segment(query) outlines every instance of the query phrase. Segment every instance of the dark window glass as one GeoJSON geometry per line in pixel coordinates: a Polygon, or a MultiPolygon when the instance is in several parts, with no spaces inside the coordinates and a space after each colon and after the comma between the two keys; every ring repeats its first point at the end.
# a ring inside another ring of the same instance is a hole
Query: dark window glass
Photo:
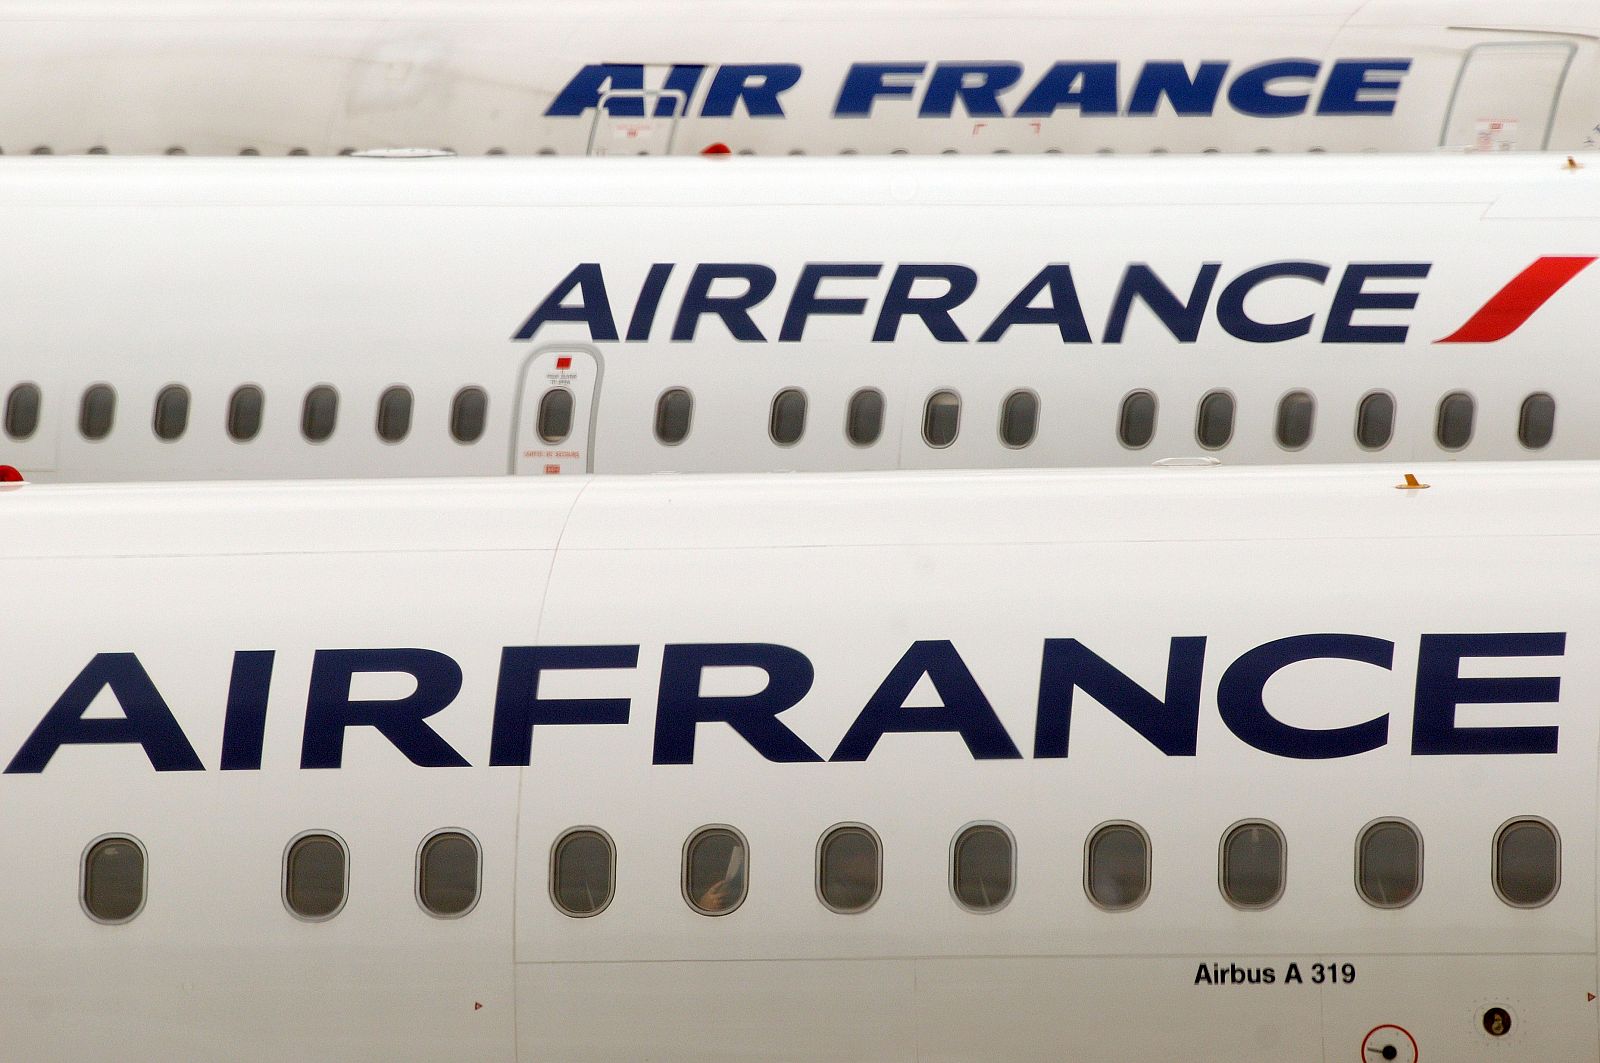
{"type": "Polygon", "coordinates": [[[87,439],[97,441],[105,438],[112,430],[115,414],[116,396],[114,390],[107,384],[96,384],[87,389],[82,397],[79,424],[81,434],[87,439]]]}
{"type": "Polygon", "coordinates": [[[261,428],[264,410],[264,394],[261,388],[253,385],[246,385],[237,389],[230,398],[227,416],[227,430],[230,437],[237,442],[250,442],[258,435],[261,428]]]}
{"type": "Polygon", "coordinates": [[[966,829],[957,838],[952,851],[952,889],[959,903],[972,911],[994,911],[1009,901],[1013,886],[1014,856],[1011,837],[998,826],[978,825],[966,829]]]}
{"type": "Polygon", "coordinates": [[[680,444],[686,437],[690,428],[693,404],[692,396],[686,389],[674,388],[664,392],[658,399],[655,420],[655,434],[659,442],[668,445],[680,444]]]}
{"type": "Polygon", "coordinates": [[[877,442],[882,432],[885,408],[884,396],[876,389],[862,389],[853,394],[848,404],[846,429],[848,441],[857,446],[870,446],[877,442]]]}
{"type": "Polygon", "coordinates": [[[486,426],[487,394],[484,388],[472,386],[461,389],[454,397],[451,408],[450,429],[452,437],[459,443],[474,443],[482,436],[486,426]]]}
{"type": "Polygon", "coordinates": [[[822,902],[833,911],[849,914],[864,911],[874,903],[879,895],[881,872],[881,850],[876,836],[864,827],[842,826],[829,831],[823,838],[818,849],[817,889],[822,902]]]}
{"type": "Polygon", "coordinates": [[[1367,903],[1384,908],[1398,908],[1410,903],[1420,889],[1422,878],[1422,840],[1414,827],[1402,821],[1383,821],[1371,825],[1364,830],[1358,842],[1357,880],[1359,893],[1367,903]]]}
{"type": "Polygon", "coordinates": [[[418,898],[424,909],[435,915],[446,917],[462,915],[471,910],[478,900],[479,888],[480,853],[476,841],[469,835],[456,831],[438,833],[427,839],[420,850],[418,864],[418,898]]]}
{"type": "Polygon", "coordinates": [[[791,446],[799,441],[804,432],[807,410],[807,398],[801,390],[791,388],[780,391],[773,399],[769,423],[769,433],[774,443],[783,446],[791,446]]]}
{"type": "Polygon", "coordinates": [[[1227,445],[1233,433],[1235,412],[1235,399],[1228,392],[1214,391],[1203,397],[1198,408],[1196,426],[1196,436],[1198,444],[1206,449],[1219,449],[1227,445]]]}
{"type": "Polygon", "coordinates": [[[574,916],[596,915],[610,904],[614,891],[615,851],[610,839],[603,833],[593,830],[572,830],[557,841],[552,854],[551,893],[553,901],[562,912],[574,916]]]}
{"type": "Polygon", "coordinates": [[[84,857],[82,896],[84,907],[93,918],[107,923],[124,922],[134,917],[143,905],[145,888],[145,855],[139,845],[130,839],[121,837],[104,839],[94,844],[84,857]]]}
{"type": "Polygon", "coordinates": [[[1556,408],[1554,397],[1546,393],[1536,393],[1527,397],[1522,404],[1519,417],[1518,434],[1521,444],[1530,449],[1541,449],[1549,444],[1553,437],[1556,408]]]}
{"type": "Polygon", "coordinates": [[[567,439],[572,430],[575,401],[573,393],[568,388],[557,387],[547,390],[541,398],[538,409],[536,426],[539,437],[545,444],[558,444],[567,439]]]}
{"type": "Polygon", "coordinates": [[[330,438],[336,428],[338,404],[338,393],[332,386],[320,385],[308,391],[303,403],[302,426],[303,437],[312,442],[322,442],[330,438]]]}
{"type": "Polygon", "coordinates": [[[1131,908],[1143,901],[1149,891],[1151,858],[1148,840],[1141,830],[1129,824],[1110,824],[1099,829],[1090,838],[1086,847],[1086,890],[1091,900],[1103,908],[1118,910],[1131,908]]]}
{"type": "Polygon", "coordinates": [[[153,429],[156,436],[163,441],[172,441],[181,437],[186,430],[189,415],[190,399],[188,390],[178,385],[171,385],[162,389],[156,399],[153,418],[153,429]]]}
{"type": "Polygon", "coordinates": [[[740,907],[747,893],[747,855],[744,843],[738,834],[728,828],[706,828],[696,833],[685,848],[684,891],[689,904],[698,912],[708,915],[725,915],[740,907]]]}
{"type": "Polygon", "coordinates": [[[1276,435],[1278,444],[1285,449],[1296,450],[1305,447],[1311,439],[1314,425],[1315,401],[1308,391],[1294,391],[1284,396],[1280,401],[1277,418],[1276,435]]]}
{"type": "Polygon", "coordinates": [[[926,402],[923,426],[924,441],[931,447],[942,448],[951,445],[957,437],[959,431],[960,411],[960,398],[953,392],[945,390],[933,393],[926,402]]]}
{"type": "Polygon", "coordinates": [[[1020,390],[1013,392],[1004,399],[1001,413],[1000,434],[1003,445],[1015,449],[1026,447],[1034,440],[1037,431],[1039,411],[1039,398],[1031,391],[1020,390]]]}
{"type": "Polygon", "coordinates": [[[1466,446],[1472,437],[1475,407],[1473,398],[1465,393],[1457,392],[1445,396],[1439,404],[1436,428],[1436,440],[1443,449],[1458,450],[1466,446]]]}
{"type": "Polygon", "coordinates": [[[1542,820],[1525,819],[1513,821],[1502,827],[1495,840],[1494,869],[1495,888],[1505,902],[1516,907],[1537,907],[1549,902],[1556,895],[1560,882],[1560,841],[1553,828],[1542,820]]]}
{"type": "Polygon", "coordinates": [[[1149,445],[1155,431],[1157,407],[1155,396],[1147,391],[1135,391],[1124,398],[1120,411],[1118,425],[1118,436],[1122,445],[1131,449],[1139,449],[1149,445]]]}
{"type": "Polygon", "coordinates": [[[377,433],[383,441],[393,443],[401,441],[407,436],[411,428],[413,397],[410,390],[402,386],[394,386],[385,390],[379,399],[376,424],[377,433]]]}
{"type": "Polygon", "coordinates": [[[1373,392],[1363,397],[1358,407],[1356,434],[1359,445],[1370,450],[1382,449],[1390,443],[1393,433],[1396,409],[1393,397],[1383,392],[1373,392]]]}
{"type": "Polygon", "coordinates": [[[337,913],[344,903],[347,884],[346,855],[343,843],[330,835],[314,834],[298,838],[287,851],[284,884],[285,903],[294,914],[307,919],[326,919],[337,913]]]}
{"type": "Polygon", "coordinates": [[[1263,822],[1252,822],[1238,825],[1231,829],[1223,840],[1221,858],[1221,882],[1224,895],[1235,906],[1243,908],[1265,908],[1276,902],[1283,892],[1286,866],[1286,849],[1282,835],[1273,825],[1263,822]]]}
{"type": "Polygon", "coordinates": [[[25,440],[31,437],[37,429],[42,405],[42,393],[37,385],[30,383],[16,385],[8,395],[4,413],[4,424],[7,435],[14,440],[25,440]]]}

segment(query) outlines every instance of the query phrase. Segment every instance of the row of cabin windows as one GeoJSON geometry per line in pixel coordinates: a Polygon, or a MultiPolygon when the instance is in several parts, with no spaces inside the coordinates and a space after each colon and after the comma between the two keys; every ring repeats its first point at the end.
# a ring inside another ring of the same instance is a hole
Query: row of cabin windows
{"type": "MultiPolygon", "coordinates": [[[[1037,436],[1041,403],[1036,392],[1019,388],[1001,401],[998,432],[1002,444],[1013,449],[1027,448],[1037,436]]],[[[1315,427],[1316,401],[1309,391],[1295,390],[1279,399],[1274,436],[1280,448],[1294,452],[1309,444],[1315,427]]],[[[1195,433],[1197,445],[1210,451],[1226,447],[1233,437],[1237,403],[1230,391],[1207,392],[1197,406],[1195,433]]],[[[1381,451],[1392,440],[1397,409],[1393,395],[1374,390],[1358,402],[1354,434],[1360,447],[1381,451]]],[[[1436,411],[1435,438],[1441,448],[1457,452],[1472,440],[1476,414],[1473,396],[1459,391],[1443,396],[1436,411]]],[[[960,433],[962,402],[957,392],[943,388],[929,395],[923,407],[922,436],[929,447],[942,448],[952,445],[960,433]]],[[[852,395],[846,406],[845,431],[850,444],[872,447],[882,435],[886,406],[883,392],[867,387],[852,395]]],[[[1120,443],[1131,450],[1149,445],[1156,430],[1158,403],[1152,391],[1137,390],[1123,398],[1116,426],[1120,443]]],[[[807,394],[798,388],[785,388],[772,398],[768,436],[779,446],[794,446],[804,436],[809,404],[807,394]]],[[[657,399],[654,427],[657,441],[670,446],[684,442],[690,431],[694,402],[690,390],[671,387],[657,399]]],[[[301,434],[312,443],[327,441],[337,427],[340,399],[332,385],[316,385],[303,396],[301,434]]],[[[254,440],[261,428],[266,396],[260,386],[244,385],[230,395],[226,416],[227,434],[238,443],[254,440]]],[[[557,386],[542,395],[536,417],[537,432],[546,444],[562,443],[572,431],[576,401],[572,391],[557,386]]],[[[1541,391],[1525,397],[1519,412],[1518,439],[1526,449],[1543,449],[1554,437],[1555,399],[1541,391]]],[[[482,387],[466,387],[452,398],[449,424],[452,437],[460,443],[475,443],[484,433],[488,396],[482,387]]],[[[405,440],[412,428],[413,394],[397,384],[380,395],[374,424],[379,438],[392,444],[405,440]]],[[[38,429],[43,397],[38,385],[27,383],[13,387],[4,406],[4,428],[10,439],[26,440],[38,429]]],[[[115,422],[117,394],[108,384],[94,384],[85,391],[80,402],[79,432],[87,440],[107,439],[115,422]]],[[[180,385],[169,385],[157,394],[151,419],[155,436],[173,442],[186,433],[190,414],[190,392],[180,385]]]]}
{"type": "MultiPolygon", "coordinates": [[[[338,390],[326,384],[309,388],[301,403],[301,433],[308,442],[320,443],[331,437],[338,423],[340,400],[338,390]]],[[[262,387],[244,384],[230,395],[225,414],[225,427],[234,442],[246,443],[255,439],[261,430],[266,399],[262,387]]],[[[115,424],[118,401],[117,392],[108,384],[90,385],[81,396],[78,420],[79,435],[92,442],[107,439],[115,424]]],[[[458,391],[451,401],[449,426],[452,437],[459,443],[476,443],[484,433],[488,402],[487,390],[471,385],[458,391]]],[[[156,395],[151,422],[154,435],[164,442],[178,441],[186,432],[190,421],[190,394],[187,388],[176,384],[165,387],[156,395]]],[[[375,423],[376,435],[385,442],[399,443],[411,433],[414,399],[409,388],[397,385],[386,389],[378,399],[375,423]]],[[[42,390],[34,383],[13,386],[5,402],[3,421],[6,434],[13,440],[27,440],[38,430],[42,409],[42,390]]]]}
{"type": "MultiPolygon", "coordinates": [[[[1492,882],[1501,901],[1515,908],[1536,908],[1553,900],[1561,881],[1560,837],[1546,820],[1521,816],[1504,824],[1493,837],[1492,882]]],[[[1384,818],[1365,826],[1356,840],[1355,888],[1362,901],[1376,908],[1402,908],[1416,899],[1423,884],[1423,840],[1416,826],[1400,818],[1384,818]]],[[[1242,910],[1266,909],[1280,900],[1286,885],[1287,844],[1281,829],[1267,820],[1246,820],[1229,827],[1219,843],[1218,884],[1225,901],[1242,910]]],[[[749,845],[735,828],[715,824],[695,831],[684,845],[681,883],[684,900],[693,911],[706,916],[727,915],[745,903],[750,879],[749,845]]],[[[1082,885],[1090,901],[1106,911],[1125,911],[1141,905],[1151,890],[1150,836],[1136,823],[1117,821],[1098,826],[1085,841],[1082,885]]],[[[823,833],[816,850],[815,882],[818,899],[831,912],[854,915],[872,907],[881,894],[883,854],[878,834],[863,824],[840,824],[823,833]]],[[[550,849],[549,894],[557,910],[576,919],[600,914],[615,896],[617,853],[611,837],[594,827],[579,827],[561,834],[550,849]]],[[[1000,824],[980,823],[962,828],[950,847],[949,887],[956,903],[970,912],[994,912],[1011,901],[1016,881],[1016,847],[1012,834],[1000,824]]],[[[291,840],[283,856],[282,895],[286,909],[309,922],[331,919],[345,906],[349,883],[349,853],[344,841],[330,832],[307,832],[291,840]]],[[[472,834],[453,829],[434,832],[423,839],[417,854],[415,896],[423,910],[442,919],[463,916],[475,908],[481,892],[481,849],[472,834]]],[[[147,878],[145,849],[131,836],[110,836],[95,840],[84,853],[80,897],[89,917],[104,923],[125,923],[143,910],[147,878]]]]}

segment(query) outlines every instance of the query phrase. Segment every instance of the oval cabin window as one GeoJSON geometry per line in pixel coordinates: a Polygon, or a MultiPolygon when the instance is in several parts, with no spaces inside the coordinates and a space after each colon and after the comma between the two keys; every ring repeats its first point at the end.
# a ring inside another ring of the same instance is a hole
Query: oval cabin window
{"type": "Polygon", "coordinates": [[[1310,393],[1302,390],[1289,393],[1280,400],[1276,425],[1276,436],[1279,446],[1286,450],[1298,450],[1306,446],[1311,439],[1314,425],[1315,403],[1310,393]]]}
{"type": "Polygon", "coordinates": [[[959,431],[960,413],[960,399],[953,391],[941,390],[931,395],[926,402],[923,423],[923,434],[925,442],[931,447],[942,448],[950,446],[956,439],[959,431]]]}
{"type": "Polygon", "coordinates": [[[598,914],[610,904],[614,893],[615,853],[612,841],[604,834],[594,829],[576,829],[564,834],[556,843],[552,851],[550,888],[552,899],[558,909],[569,916],[584,917],[598,914]]]}
{"type": "Polygon", "coordinates": [[[453,439],[458,443],[469,444],[477,442],[485,432],[487,407],[487,391],[480,387],[472,386],[460,389],[454,397],[451,404],[450,431],[453,439]]]}
{"type": "Polygon", "coordinates": [[[1396,819],[1372,824],[1363,831],[1358,842],[1357,883],[1362,899],[1372,906],[1383,908],[1398,908],[1409,904],[1420,890],[1422,878],[1422,843],[1420,835],[1411,824],[1396,819]]]}
{"type": "Polygon", "coordinates": [[[412,418],[413,394],[407,387],[394,386],[385,390],[379,400],[376,423],[376,430],[380,439],[388,443],[402,442],[410,432],[412,418]]]}
{"type": "Polygon", "coordinates": [[[1114,911],[1130,909],[1140,904],[1149,892],[1151,863],[1149,842],[1142,830],[1130,824],[1109,824],[1095,831],[1086,845],[1085,888],[1092,902],[1105,909],[1114,911]]]}
{"type": "Polygon", "coordinates": [[[332,386],[319,385],[308,392],[304,400],[302,415],[302,433],[305,439],[311,442],[322,442],[330,438],[336,428],[338,405],[338,393],[332,386]]]}
{"type": "Polygon", "coordinates": [[[1536,393],[1525,398],[1520,410],[1518,432],[1520,444],[1529,449],[1542,449],[1550,443],[1553,437],[1556,410],[1554,398],[1547,393],[1536,393]]]}
{"type": "Polygon", "coordinates": [[[1231,439],[1234,427],[1235,401],[1231,394],[1221,391],[1214,391],[1203,397],[1197,410],[1196,440],[1203,449],[1215,450],[1226,446],[1231,439]]]}
{"type": "Polygon", "coordinates": [[[1385,392],[1372,392],[1365,396],[1358,404],[1356,434],[1358,444],[1365,449],[1378,450],[1388,446],[1393,434],[1396,410],[1394,398],[1385,392]]]}
{"type": "Polygon", "coordinates": [[[433,835],[424,842],[418,854],[418,899],[424,909],[432,915],[448,918],[464,915],[476,905],[479,896],[480,852],[477,843],[471,836],[459,831],[445,831],[433,835]]]}
{"type": "Polygon", "coordinates": [[[1037,395],[1028,390],[1017,390],[1007,396],[1003,402],[1001,411],[1000,432],[1001,441],[1008,448],[1021,449],[1031,444],[1037,432],[1039,413],[1039,401],[1037,395]]]}
{"type": "Polygon", "coordinates": [[[29,438],[36,432],[39,422],[43,395],[37,385],[30,383],[16,385],[8,395],[4,412],[4,424],[6,433],[11,439],[21,441],[29,438]]]}
{"type": "Polygon", "coordinates": [[[884,421],[885,401],[881,392],[871,388],[860,390],[853,394],[847,407],[846,432],[849,441],[853,446],[864,447],[874,445],[881,436],[884,421]]]}
{"type": "Polygon", "coordinates": [[[807,410],[807,399],[804,393],[797,389],[791,388],[780,391],[773,399],[769,421],[769,435],[773,442],[780,446],[792,446],[800,440],[804,432],[807,410]]]}
{"type": "Polygon", "coordinates": [[[1147,391],[1137,391],[1126,396],[1121,405],[1118,423],[1118,438],[1122,445],[1130,449],[1140,449],[1148,445],[1152,440],[1156,424],[1157,403],[1153,394],[1147,391]]]}
{"type": "Polygon", "coordinates": [[[871,907],[879,896],[881,873],[881,849],[876,835],[864,827],[848,825],[833,828],[822,839],[818,848],[817,890],[822,903],[831,910],[843,914],[859,913],[871,907]]]}
{"type": "Polygon", "coordinates": [[[252,441],[260,432],[264,410],[264,394],[261,388],[253,385],[246,385],[237,389],[230,398],[227,416],[227,430],[230,438],[238,442],[252,441]]]}
{"type": "Polygon", "coordinates": [[[1549,902],[1559,889],[1561,869],[1560,841],[1553,827],[1542,820],[1528,818],[1513,821],[1503,826],[1496,836],[1494,852],[1494,883],[1496,891],[1506,904],[1521,908],[1539,907],[1549,902]]]}
{"type": "Polygon", "coordinates": [[[130,921],[140,910],[144,902],[146,875],[145,855],[141,846],[129,837],[114,837],[99,840],[85,853],[82,872],[82,901],[85,909],[94,920],[106,923],[120,923],[130,921]]]}
{"type": "Polygon", "coordinates": [[[284,901],[290,911],[303,920],[326,920],[337,914],[345,902],[347,886],[347,855],[343,843],[329,834],[311,834],[296,839],[285,854],[284,901]]]}
{"type": "Polygon", "coordinates": [[[1461,392],[1446,395],[1439,404],[1436,427],[1436,438],[1439,445],[1445,450],[1460,450],[1470,442],[1473,432],[1475,405],[1471,396],[1461,392]]]}
{"type": "Polygon", "coordinates": [[[188,390],[178,385],[171,385],[162,389],[156,399],[153,417],[153,431],[159,440],[172,441],[179,439],[186,431],[189,414],[190,396],[188,390]]]}
{"type": "Polygon", "coordinates": [[[82,397],[79,422],[80,433],[86,440],[97,441],[104,439],[112,430],[115,414],[116,394],[108,384],[96,384],[87,389],[82,397]]]}
{"type": "Polygon", "coordinates": [[[1013,844],[1010,835],[1000,827],[993,825],[977,825],[965,829],[957,838],[952,848],[951,869],[951,886],[953,894],[962,907],[975,912],[990,912],[1001,908],[1011,897],[1015,865],[1013,844]]]}
{"type": "Polygon", "coordinates": [[[1274,825],[1264,822],[1246,822],[1233,827],[1225,836],[1221,846],[1220,875],[1223,894],[1230,903],[1239,908],[1258,909],[1269,907],[1280,898],[1284,890],[1286,866],[1286,848],[1282,834],[1274,825]]]}
{"type": "Polygon", "coordinates": [[[720,916],[730,914],[742,904],[747,894],[748,867],[746,846],[739,834],[728,828],[714,827],[698,831],[685,846],[683,887],[686,900],[695,911],[708,916],[720,916]]]}
{"type": "Polygon", "coordinates": [[[692,395],[684,388],[672,388],[661,394],[657,402],[655,421],[655,436],[663,445],[676,445],[683,442],[690,430],[693,405],[692,395]]]}
{"type": "Polygon", "coordinates": [[[567,388],[558,387],[547,390],[540,400],[537,417],[537,431],[542,441],[547,444],[558,444],[566,440],[572,431],[575,400],[573,393],[567,388]]]}

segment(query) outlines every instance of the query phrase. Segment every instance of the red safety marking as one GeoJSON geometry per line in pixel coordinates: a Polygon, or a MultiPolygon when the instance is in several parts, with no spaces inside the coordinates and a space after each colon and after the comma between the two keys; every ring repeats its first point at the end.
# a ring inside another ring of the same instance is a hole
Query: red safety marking
{"type": "Polygon", "coordinates": [[[706,156],[714,156],[731,155],[731,149],[725,144],[720,142],[715,142],[702,149],[701,155],[706,156]]]}
{"type": "Polygon", "coordinates": [[[0,465],[0,483],[18,483],[25,482],[24,477],[17,468],[9,465],[0,465]]]}
{"type": "Polygon", "coordinates": [[[560,356],[556,362],[556,369],[561,370],[570,369],[572,362],[571,356],[560,356]]]}
{"type": "Polygon", "coordinates": [[[544,474],[560,474],[561,470],[561,466],[558,464],[546,464],[544,467],[544,474]]]}
{"type": "Polygon", "coordinates": [[[1494,342],[1504,338],[1519,328],[1563,286],[1596,259],[1592,256],[1586,257],[1545,256],[1536,260],[1493,296],[1463,325],[1453,333],[1434,342],[1441,343],[1475,343],[1494,342]]]}

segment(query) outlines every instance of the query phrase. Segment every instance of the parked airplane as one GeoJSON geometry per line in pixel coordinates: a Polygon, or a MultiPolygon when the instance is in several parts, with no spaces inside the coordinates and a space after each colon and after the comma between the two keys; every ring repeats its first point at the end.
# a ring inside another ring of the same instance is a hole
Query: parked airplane
{"type": "Polygon", "coordinates": [[[1488,158],[1394,158],[641,160],[623,169],[596,160],[7,160],[0,168],[0,280],[9,299],[0,327],[0,460],[39,480],[816,470],[1134,464],[1200,455],[1235,463],[1600,456],[1600,395],[1590,371],[1591,308],[1600,278],[1600,170],[1555,155],[1488,158]]]}
{"type": "Polygon", "coordinates": [[[371,482],[0,488],[5,609],[0,611],[0,844],[9,856],[0,914],[0,1022],[7,1058],[161,1060],[951,1061],[1594,1060],[1600,1051],[1595,903],[1600,601],[1586,576],[1600,560],[1600,469],[1591,463],[1423,466],[1411,491],[1395,467],[371,482]]]}
{"type": "Polygon", "coordinates": [[[329,154],[378,147],[450,147],[463,153],[692,154],[714,145],[749,153],[1346,151],[1576,149],[1593,145],[1600,120],[1600,15],[1588,0],[1290,0],[1265,6],[1253,0],[680,0],[328,0],[313,4],[287,0],[7,0],[0,8],[0,144],[9,152],[329,154]]]}

